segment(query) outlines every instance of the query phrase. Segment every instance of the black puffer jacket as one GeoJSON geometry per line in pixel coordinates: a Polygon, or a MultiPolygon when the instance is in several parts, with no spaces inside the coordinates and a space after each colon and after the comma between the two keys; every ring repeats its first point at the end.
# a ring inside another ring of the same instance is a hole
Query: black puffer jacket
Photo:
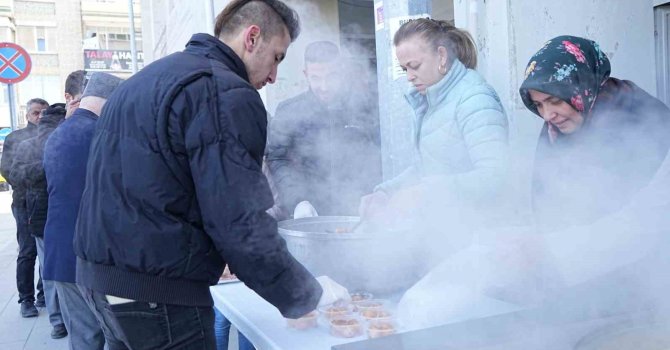
{"type": "Polygon", "coordinates": [[[47,183],[43,165],[45,143],[50,135],[64,119],[66,113],[65,104],[55,104],[44,110],[38,126],[37,136],[21,142],[17,149],[17,155],[10,171],[11,182],[16,183],[25,190],[25,196],[29,233],[36,237],[43,237],[47,217],[48,203],[47,183]]]}
{"type": "Polygon", "coordinates": [[[134,300],[191,306],[212,306],[209,285],[217,283],[225,264],[248,286],[289,317],[299,317],[314,309],[321,295],[321,287],[309,272],[289,254],[285,242],[278,234],[276,221],[265,212],[274,204],[267,180],[260,170],[265,146],[267,116],[258,92],[249,84],[244,64],[231,48],[209,34],[195,34],[184,52],[176,53],[150,64],[116,89],[104,107],[92,141],[84,190],[75,234],[74,249],[77,256],[77,282],[100,292],[134,300]]]}
{"type": "Polygon", "coordinates": [[[38,126],[29,122],[25,128],[14,131],[7,136],[4,143],[0,167],[0,171],[3,177],[12,185],[13,191],[12,195],[13,199],[13,206],[21,208],[25,208],[25,189],[16,181],[11,181],[16,179],[12,179],[10,174],[14,161],[17,157],[18,147],[20,143],[37,135],[38,126]]]}

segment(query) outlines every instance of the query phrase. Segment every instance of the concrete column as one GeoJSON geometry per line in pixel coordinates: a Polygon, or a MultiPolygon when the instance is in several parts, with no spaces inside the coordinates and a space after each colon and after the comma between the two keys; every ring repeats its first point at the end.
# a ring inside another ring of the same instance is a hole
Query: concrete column
{"type": "MultiPolygon", "coordinates": [[[[415,157],[412,140],[413,120],[413,113],[402,96],[409,86],[405,76],[394,77],[393,66],[395,52],[393,48],[391,28],[394,21],[399,17],[432,14],[432,0],[383,0],[384,28],[376,32],[376,44],[378,76],[380,123],[382,142],[382,159],[384,179],[390,179],[404,170],[415,157]]],[[[380,0],[374,1],[379,4],[380,0]]]]}

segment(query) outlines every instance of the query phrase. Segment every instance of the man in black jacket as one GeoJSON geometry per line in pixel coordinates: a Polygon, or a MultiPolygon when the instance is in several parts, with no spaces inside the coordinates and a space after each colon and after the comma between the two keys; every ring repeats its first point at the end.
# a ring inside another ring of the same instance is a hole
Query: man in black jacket
{"type": "Polygon", "coordinates": [[[74,241],[77,257],[77,281],[88,304],[100,320],[110,348],[176,348],[213,348],[215,342],[213,330],[214,315],[209,286],[217,283],[225,264],[249,287],[277,308],[285,317],[298,318],[324,304],[349,297],[345,289],[326,278],[316,279],[290,255],[282,238],[278,235],[276,222],[265,211],[273,205],[272,195],[261,169],[266,137],[266,112],[257,90],[275,81],[278,66],[285,56],[290,42],[297,37],[299,24],[296,13],[279,0],[233,0],[217,18],[215,37],[205,34],[194,34],[183,52],[176,53],[150,64],[115,90],[102,111],[91,146],[86,179],[74,241]]]}
{"type": "MultiPolygon", "coordinates": [[[[12,198],[12,210],[17,226],[17,238],[19,249],[17,260],[16,278],[19,297],[18,301],[21,306],[21,316],[26,317],[34,317],[38,315],[38,311],[35,305],[34,269],[37,256],[37,248],[34,238],[29,234],[27,226],[26,199],[26,190],[19,182],[10,180],[10,172],[14,161],[17,157],[17,149],[20,143],[37,135],[37,127],[41,112],[49,106],[47,101],[39,98],[34,98],[27,102],[27,126],[22,129],[16,130],[9,134],[5,140],[3,154],[0,166],[1,175],[9,182],[13,189],[12,198]]],[[[40,278],[37,287],[38,291],[37,300],[38,306],[44,306],[44,295],[40,278]]]]}
{"type": "Polygon", "coordinates": [[[308,201],[319,215],[334,216],[353,216],[358,214],[360,198],[371,191],[381,180],[381,158],[377,142],[379,130],[370,120],[377,118],[376,113],[365,108],[373,103],[369,89],[356,87],[353,81],[364,79],[360,74],[354,77],[348,76],[342,69],[351,68],[351,61],[344,65],[337,46],[332,42],[317,41],[308,45],[305,51],[305,74],[309,87],[307,91],[280,104],[270,125],[267,162],[271,177],[276,189],[280,211],[284,217],[290,217],[300,202],[308,201]],[[345,88],[343,84],[343,75],[350,80],[345,88]]]}
{"type": "MultiPolygon", "coordinates": [[[[42,112],[36,136],[22,142],[19,146],[17,152],[18,154],[9,173],[11,181],[20,184],[25,190],[27,232],[35,240],[40,266],[40,270],[43,271],[44,255],[44,227],[46,223],[48,208],[48,197],[46,177],[44,171],[43,162],[44,146],[49,136],[65,118],[66,112],[66,104],[58,103],[50,106],[42,112]]],[[[57,339],[67,335],[61,312],[56,289],[53,281],[43,280],[46,308],[49,315],[49,320],[53,328],[51,334],[52,338],[57,339]]]]}

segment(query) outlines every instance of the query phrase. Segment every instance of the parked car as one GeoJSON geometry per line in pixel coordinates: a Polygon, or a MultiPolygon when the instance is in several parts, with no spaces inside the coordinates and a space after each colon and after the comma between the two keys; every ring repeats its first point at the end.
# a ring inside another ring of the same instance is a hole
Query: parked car
{"type": "Polygon", "coordinates": [[[10,190],[10,186],[9,185],[2,175],[0,175],[0,191],[8,191],[10,190]]]}

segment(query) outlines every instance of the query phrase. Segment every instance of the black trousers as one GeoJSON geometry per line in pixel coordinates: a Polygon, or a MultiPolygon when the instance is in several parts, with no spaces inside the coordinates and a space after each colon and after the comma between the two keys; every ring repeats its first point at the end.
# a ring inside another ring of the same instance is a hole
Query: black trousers
{"type": "MultiPolygon", "coordinates": [[[[12,212],[16,221],[17,227],[17,239],[19,250],[17,261],[16,279],[19,296],[18,302],[28,301],[35,302],[35,294],[34,273],[37,256],[37,248],[35,238],[29,234],[27,222],[27,213],[25,208],[13,205],[12,206],[12,212]]],[[[41,276],[37,285],[38,292],[37,299],[44,300],[44,294],[42,286],[41,276]]]]}
{"type": "Polygon", "coordinates": [[[107,345],[110,350],[199,350],[216,350],[216,344],[214,329],[214,309],[210,307],[191,307],[175,305],[143,302],[136,301],[122,304],[112,305],[104,294],[92,290],[86,287],[78,285],[82,295],[101,326],[107,345]]]}

